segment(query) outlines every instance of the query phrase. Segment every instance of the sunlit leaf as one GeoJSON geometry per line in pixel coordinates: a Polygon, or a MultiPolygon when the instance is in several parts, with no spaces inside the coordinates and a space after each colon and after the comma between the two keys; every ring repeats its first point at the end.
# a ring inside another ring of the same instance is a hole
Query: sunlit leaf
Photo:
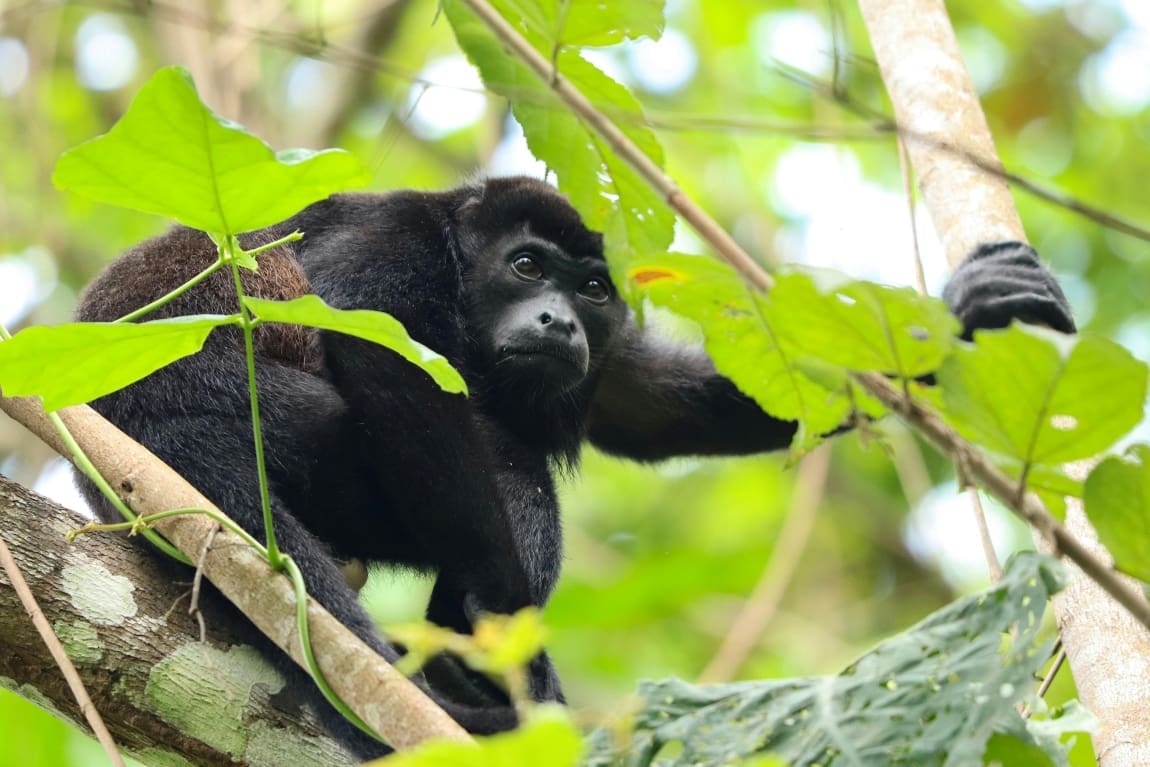
{"type": "Polygon", "coordinates": [[[1087,478],[1085,488],[1085,509],[1102,542],[1113,556],[1118,569],[1144,581],[1150,582],[1150,446],[1141,444],[1133,446],[1121,457],[1111,456],[1102,461],[1087,478]]]}
{"type": "Polygon", "coordinates": [[[0,387],[6,396],[41,396],[47,411],[88,402],[122,388],[181,358],[199,351],[211,330],[234,320],[225,316],[197,315],[137,324],[85,323],[28,327],[0,345],[0,387]]]}
{"type": "Polygon", "coordinates": [[[1015,460],[1003,458],[996,462],[996,467],[1013,480],[1021,481],[1025,468],[1027,490],[1036,494],[1048,511],[1061,520],[1065,518],[1067,498],[1082,498],[1084,491],[1083,482],[1068,476],[1061,465],[1049,465],[1035,464],[1025,465],[1015,460]]]}
{"type": "Polygon", "coordinates": [[[851,409],[851,402],[845,397],[816,383],[803,372],[779,341],[774,325],[764,308],[762,297],[754,294],[734,271],[722,263],[709,258],[670,254],[653,262],[634,265],[629,275],[648,277],[637,287],[642,297],[698,323],[704,334],[706,348],[719,370],[773,417],[800,422],[804,427],[798,436],[796,447],[835,429],[846,421],[851,409]]]}
{"type": "Polygon", "coordinates": [[[664,0],[627,0],[623,2],[612,2],[608,0],[559,0],[561,26],[557,35],[564,45],[585,46],[607,46],[644,36],[657,40],[662,35],[664,28],[664,0]]]}
{"type": "Polygon", "coordinates": [[[763,681],[698,687],[676,680],[641,685],[642,702],[629,744],[600,731],[592,740],[594,754],[584,762],[589,767],[603,767],[624,763],[632,767],[736,764],[761,753],[771,753],[791,764],[967,767],[980,762],[994,731],[1008,732],[1018,743],[1040,746],[1056,765],[1066,765],[1066,755],[1053,739],[1033,736],[1016,710],[1018,703],[1032,699],[1036,686],[1035,675],[1048,659],[1050,641],[1040,641],[1041,617],[1049,596],[1062,586],[1061,569],[1051,558],[1028,552],[1009,561],[1002,581],[988,591],[955,601],[909,630],[887,640],[835,677],[763,681]],[[663,759],[663,746],[681,743],[681,750],[663,759]],[[1004,651],[1001,638],[1013,630],[1018,634],[1004,651]]]}
{"type": "Polygon", "coordinates": [[[245,306],[263,321],[297,324],[338,332],[366,340],[391,349],[432,377],[441,388],[450,393],[467,393],[467,387],[462,377],[444,357],[411,338],[401,323],[386,313],[367,310],[341,310],[330,307],[316,295],[306,295],[290,301],[282,302],[249,297],[245,298],[245,306]]]}
{"type": "Polygon", "coordinates": [[[1141,421],[1147,385],[1147,367],[1122,347],[1103,338],[1065,336],[1045,329],[1017,324],[1006,331],[977,333],[975,346],[960,347],[940,369],[937,378],[943,393],[944,415],[964,437],[996,453],[1027,464],[1037,463],[1056,464],[1089,457],[1107,448],[1141,421]]]}
{"type": "Polygon", "coordinates": [[[405,752],[397,753],[370,763],[370,767],[575,767],[583,750],[582,740],[577,729],[562,710],[546,709],[536,713],[532,720],[514,732],[483,738],[476,738],[474,742],[430,742],[405,752]]]}
{"type": "Polygon", "coordinates": [[[778,277],[766,301],[778,333],[803,353],[850,370],[879,372],[907,379],[935,371],[953,347],[960,325],[941,301],[920,295],[908,288],[893,288],[856,280],[825,270],[788,273],[778,277]]]}
{"type": "Polygon", "coordinates": [[[524,608],[511,615],[485,615],[475,627],[474,639],[484,656],[482,664],[475,666],[496,674],[523,667],[542,650],[546,637],[546,631],[537,608],[524,608]]]}
{"type": "Polygon", "coordinates": [[[138,93],[127,112],[110,131],[67,152],[59,159],[53,178],[55,185],[106,203],[170,217],[193,228],[219,234],[236,234],[280,222],[309,204],[342,189],[366,182],[365,170],[356,158],[341,150],[312,151],[297,149],[276,152],[238,125],[214,114],[201,103],[191,78],[184,68],[171,67],[160,70],[138,93]]]}

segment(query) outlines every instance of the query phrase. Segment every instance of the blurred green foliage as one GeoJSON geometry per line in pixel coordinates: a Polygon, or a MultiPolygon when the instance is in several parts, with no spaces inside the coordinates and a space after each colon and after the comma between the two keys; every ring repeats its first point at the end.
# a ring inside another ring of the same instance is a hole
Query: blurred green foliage
{"type": "MultiPolygon", "coordinates": [[[[473,171],[521,168],[505,101],[475,95],[476,82],[444,88],[462,55],[432,0],[287,2],[263,11],[246,3],[0,2],[0,249],[0,318],[14,326],[65,321],[81,286],[122,249],[166,226],[160,219],[85,201],[53,188],[50,174],[60,152],[111,127],[145,79],[166,63],[188,66],[214,111],[244,123],[274,146],[345,147],[367,164],[376,189],[449,187],[473,171]],[[433,124],[437,100],[452,118],[463,116],[477,99],[476,120],[452,130],[433,124]]],[[[695,677],[707,665],[770,557],[797,494],[796,472],[779,457],[673,462],[658,466],[627,465],[590,452],[564,491],[568,551],[562,583],[544,616],[553,633],[549,643],[574,705],[593,715],[616,716],[639,677],[695,677]]],[[[664,148],[668,172],[754,254],[772,266],[802,250],[810,201],[782,181],[782,168],[798,156],[834,147],[823,197],[854,173],[872,189],[898,195],[903,186],[894,141],[808,82],[796,81],[778,61],[836,81],[852,101],[885,111],[885,97],[857,11],[851,3],[678,0],[668,7],[668,38],[687,45],[664,53],[661,67],[694,65],[682,81],[668,85],[637,46],[605,51],[601,63],[634,88],[664,148]]],[[[834,672],[864,649],[986,579],[981,568],[961,570],[954,563],[978,559],[970,516],[962,503],[943,505],[950,468],[891,422],[885,444],[853,435],[837,440],[810,540],[768,630],[739,673],[742,679],[834,672]]],[[[1150,93],[1124,101],[1106,88],[1105,62],[1122,40],[1148,38],[1116,1],[1011,2],[951,4],[951,12],[1006,166],[1035,183],[1124,217],[1146,222],[1144,180],[1150,172],[1150,93]]],[[[1031,238],[1062,279],[1082,324],[1150,357],[1150,265],[1147,244],[1021,191],[1015,196],[1031,238]]],[[[0,767],[100,764],[94,744],[24,700],[0,689],[0,767]]],[[[405,576],[376,574],[366,597],[381,622],[398,623],[419,616],[427,584],[405,576]]],[[[909,252],[874,252],[889,236],[879,221],[853,252],[812,254],[860,276],[897,269],[910,282],[909,252]]],[[[32,485],[41,471],[45,453],[9,421],[0,422],[0,472],[32,485]]],[[[1003,550],[1027,541],[1017,527],[1002,522],[995,530],[1003,550]]],[[[1048,699],[1055,702],[1074,697],[1072,682],[1064,670],[1048,699]]],[[[843,200],[842,220],[865,215],[869,198],[843,200]]],[[[1071,755],[1074,766],[1093,764],[1082,742],[1071,755]]]]}

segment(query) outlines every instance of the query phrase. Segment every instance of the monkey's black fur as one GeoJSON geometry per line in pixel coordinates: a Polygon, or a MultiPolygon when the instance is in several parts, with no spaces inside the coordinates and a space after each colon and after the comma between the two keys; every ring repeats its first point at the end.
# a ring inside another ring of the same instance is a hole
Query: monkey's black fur
{"type": "MultiPolygon", "coordinates": [[[[388,350],[348,336],[280,324],[256,329],[257,376],[277,538],[304,572],[309,591],[339,619],[390,661],[399,653],[380,638],[341,574],[337,558],[393,563],[438,573],[427,616],[442,625],[466,632],[478,611],[505,613],[546,602],[559,574],[561,533],[553,475],[557,467],[574,465],[582,442],[643,461],[683,454],[735,454],[784,448],[792,438],[795,424],[771,418],[717,374],[703,352],[655,340],[637,329],[608,279],[600,235],[588,230],[564,198],[539,180],[493,179],[440,193],[334,195],[279,226],[243,238],[247,248],[300,229],[305,239],[261,254],[259,272],[243,272],[247,294],[285,300],[313,291],[336,308],[384,310],[401,320],[414,338],[446,356],[465,375],[472,397],[445,394],[427,376],[388,350]]],[[[217,329],[200,352],[94,403],[96,409],[167,462],[257,538],[263,535],[251,434],[246,376],[239,330],[217,329]]],[[[947,291],[968,328],[1021,315],[1069,331],[1073,326],[1060,291],[1027,247],[1002,243],[976,252],[947,291]]],[[[109,322],[157,298],[213,262],[216,249],[205,235],[178,227],[125,253],[87,288],[76,314],[80,320],[109,322]]],[[[514,711],[490,688],[442,658],[429,672],[434,696],[469,730],[488,733],[514,725],[514,711]]],[[[230,274],[222,271],[148,318],[238,311],[230,274]]],[[[361,757],[379,754],[383,748],[347,726],[307,683],[327,726],[361,757]]],[[[530,668],[531,693],[539,700],[562,699],[557,677],[544,654],[530,668]]],[[[116,515],[90,486],[85,491],[102,518],[116,515]]],[[[276,665],[293,679],[301,675],[284,656],[276,654],[276,665]]]]}
{"type": "Polygon", "coordinates": [[[963,324],[962,338],[970,340],[975,330],[1005,328],[1014,320],[1043,325],[1064,333],[1075,333],[1076,329],[1067,301],[1054,277],[1043,267],[1036,252],[1028,245],[1011,241],[982,244],[970,254],[944,289],[943,297],[963,324]]]}

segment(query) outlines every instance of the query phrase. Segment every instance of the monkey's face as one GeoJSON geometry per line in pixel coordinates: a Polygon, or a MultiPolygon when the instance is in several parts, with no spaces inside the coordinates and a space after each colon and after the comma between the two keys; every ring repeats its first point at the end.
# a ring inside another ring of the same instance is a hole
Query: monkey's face
{"type": "Polygon", "coordinates": [[[469,327],[474,341],[479,342],[486,372],[500,383],[530,388],[536,393],[561,395],[582,384],[595,368],[624,319],[626,312],[608,275],[606,264],[599,253],[575,255],[567,252],[557,243],[535,235],[526,228],[490,243],[469,276],[469,327]]]}

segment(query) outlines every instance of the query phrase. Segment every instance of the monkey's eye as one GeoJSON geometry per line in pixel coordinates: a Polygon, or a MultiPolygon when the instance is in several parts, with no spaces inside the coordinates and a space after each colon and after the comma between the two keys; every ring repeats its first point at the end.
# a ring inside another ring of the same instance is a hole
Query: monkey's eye
{"type": "Polygon", "coordinates": [[[600,278],[590,278],[579,290],[579,294],[592,302],[601,304],[607,302],[610,297],[610,290],[606,281],[600,278]]]}
{"type": "Polygon", "coordinates": [[[511,264],[513,270],[520,276],[526,279],[533,280],[540,280],[543,276],[543,271],[541,266],[532,258],[526,255],[520,255],[515,257],[511,264]]]}

